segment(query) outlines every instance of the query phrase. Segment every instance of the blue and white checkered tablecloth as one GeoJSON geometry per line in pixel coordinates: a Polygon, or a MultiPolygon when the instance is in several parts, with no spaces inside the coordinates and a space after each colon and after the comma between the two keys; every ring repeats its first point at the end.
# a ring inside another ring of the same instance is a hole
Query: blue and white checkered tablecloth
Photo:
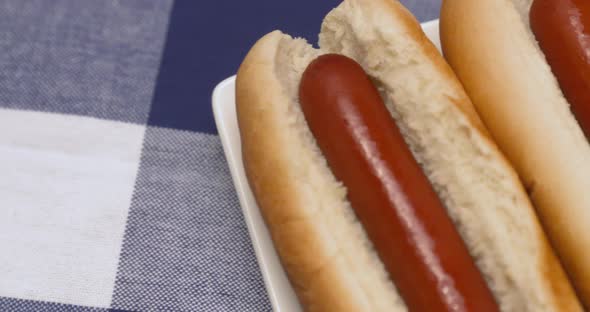
{"type": "MultiPolygon", "coordinates": [[[[266,311],[271,309],[212,118],[209,98],[215,83],[233,74],[251,44],[264,33],[277,28],[315,41],[322,16],[339,0],[259,1],[134,0],[0,0],[0,311],[266,311]]],[[[423,21],[438,17],[440,0],[402,0],[423,21]]]]}

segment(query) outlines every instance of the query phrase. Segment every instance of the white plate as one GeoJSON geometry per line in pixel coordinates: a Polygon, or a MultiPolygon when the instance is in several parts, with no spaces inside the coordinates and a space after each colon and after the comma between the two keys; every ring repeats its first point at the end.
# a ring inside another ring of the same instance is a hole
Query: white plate
{"type": "MultiPolygon", "coordinates": [[[[256,203],[245,176],[241,155],[240,136],[237,125],[235,106],[235,75],[218,84],[213,93],[213,109],[215,120],[234,183],[258,261],[274,311],[289,312],[302,311],[299,303],[282,267],[256,203]]],[[[438,20],[421,24],[426,34],[436,46],[440,49],[438,25],[438,20]]]]}

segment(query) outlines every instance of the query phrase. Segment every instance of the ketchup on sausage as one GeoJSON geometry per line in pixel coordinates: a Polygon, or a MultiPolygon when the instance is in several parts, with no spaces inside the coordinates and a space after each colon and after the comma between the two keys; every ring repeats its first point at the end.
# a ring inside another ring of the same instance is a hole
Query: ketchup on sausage
{"type": "Polygon", "coordinates": [[[552,70],[555,75],[564,94],[571,106],[571,110],[577,119],[586,136],[590,140],[590,1],[586,0],[534,0],[529,13],[531,28],[552,70]]]}
{"type": "Polygon", "coordinates": [[[321,56],[312,62],[304,73],[300,84],[299,95],[302,109],[309,126],[334,175],[346,186],[348,199],[376,249],[379,256],[410,311],[434,312],[439,311],[499,311],[498,306],[446,211],[406,144],[399,130],[376,89],[360,65],[351,59],[341,55],[330,54],[321,56]]]}

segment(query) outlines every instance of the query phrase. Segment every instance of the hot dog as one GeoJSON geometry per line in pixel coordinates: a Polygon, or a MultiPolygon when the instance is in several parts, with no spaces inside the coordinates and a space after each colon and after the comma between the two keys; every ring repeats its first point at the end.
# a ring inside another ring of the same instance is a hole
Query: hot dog
{"type": "Polygon", "coordinates": [[[236,110],[241,139],[243,163],[249,183],[286,272],[303,308],[310,311],[547,311],[579,311],[581,307],[565,274],[547,241],[526,193],[517,175],[492,140],[455,75],[411,15],[397,0],[346,0],[323,19],[318,51],[301,39],[294,39],[278,31],[266,35],[254,45],[240,66],[236,81],[236,110]]]}
{"type": "Polygon", "coordinates": [[[461,81],[483,120],[501,149],[514,166],[526,187],[551,242],[586,307],[590,308],[590,237],[588,230],[590,220],[590,111],[590,2],[579,0],[516,0],[507,1],[485,0],[444,0],[441,15],[441,42],[445,56],[461,81]]]}
{"type": "Polygon", "coordinates": [[[590,138],[590,2],[583,0],[537,0],[532,3],[529,15],[531,28],[566,98],[569,102],[572,110],[587,138],[590,138]]]}
{"type": "Polygon", "coordinates": [[[321,56],[310,64],[302,76],[300,87],[300,104],[311,131],[336,178],[347,188],[349,200],[381,259],[407,305],[416,311],[498,311],[497,305],[456,229],[426,177],[413,157],[393,119],[387,110],[377,90],[359,65],[347,57],[335,54],[321,56]],[[329,124],[325,121],[326,116],[331,116],[329,124]]]}

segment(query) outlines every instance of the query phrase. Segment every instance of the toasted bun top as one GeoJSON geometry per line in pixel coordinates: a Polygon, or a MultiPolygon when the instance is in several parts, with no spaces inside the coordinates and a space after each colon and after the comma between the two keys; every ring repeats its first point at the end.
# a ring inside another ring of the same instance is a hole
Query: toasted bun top
{"type": "Polygon", "coordinates": [[[464,85],[482,118],[503,151],[514,165],[527,188],[553,244],[586,305],[590,308],[590,236],[587,231],[590,226],[590,147],[574,117],[529,27],[528,14],[531,0],[477,0],[444,0],[441,18],[441,39],[445,55],[464,85]]]}
{"type": "Polygon", "coordinates": [[[320,36],[321,52],[302,41],[277,32],[266,35],[251,50],[239,70],[236,85],[236,100],[244,163],[249,182],[268,227],[283,264],[303,306],[308,310],[329,311],[402,311],[406,309],[346,199],[346,191],[330,171],[307,125],[298,103],[298,89],[301,76],[308,64],[321,53],[332,52],[344,54],[357,60],[373,79],[411,149],[446,207],[504,311],[576,311],[580,306],[540,228],[528,199],[515,173],[491,140],[459,82],[436,49],[423,33],[418,23],[399,2],[390,0],[346,0],[325,18],[320,36]]]}

